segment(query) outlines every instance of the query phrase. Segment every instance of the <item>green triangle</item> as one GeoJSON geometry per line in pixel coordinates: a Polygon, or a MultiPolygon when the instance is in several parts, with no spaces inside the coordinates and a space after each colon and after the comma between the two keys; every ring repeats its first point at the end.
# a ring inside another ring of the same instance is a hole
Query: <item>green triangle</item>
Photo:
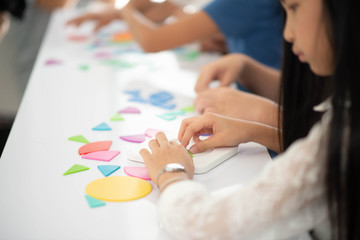
{"type": "Polygon", "coordinates": [[[124,119],[119,113],[115,113],[111,118],[110,121],[123,121],[124,119]]]}
{"type": "Polygon", "coordinates": [[[64,176],[69,174],[76,173],[82,171],[89,170],[89,168],[85,166],[77,164],[74,164],[73,166],[66,171],[63,175],[64,176]]]}
{"type": "Polygon", "coordinates": [[[200,52],[196,50],[191,50],[191,49],[187,51],[186,52],[181,54],[180,56],[182,60],[189,61],[193,61],[197,59],[200,55],[200,52]]]}
{"type": "Polygon", "coordinates": [[[82,135],[76,135],[78,136],[69,137],[68,140],[80,142],[85,143],[91,143],[82,135]]]}
{"type": "Polygon", "coordinates": [[[80,70],[85,71],[89,70],[91,68],[87,65],[80,65],[79,68],[80,70]]]}
{"type": "Polygon", "coordinates": [[[181,108],[182,111],[189,112],[194,112],[195,108],[194,106],[189,106],[187,107],[181,108]]]}
{"type": "Polygon", "coordinates": [[[189,155],[193,158],[194,157],[192,153],[191,154],[190,150],[188,150],[189,155]]]}
{"type": "Polygon", "coordinates": [[[88,203],[91,208],[98,207],[106,205],[106,203],[102,201],[87,195],[85,195],[86,199],[88,203]]]}

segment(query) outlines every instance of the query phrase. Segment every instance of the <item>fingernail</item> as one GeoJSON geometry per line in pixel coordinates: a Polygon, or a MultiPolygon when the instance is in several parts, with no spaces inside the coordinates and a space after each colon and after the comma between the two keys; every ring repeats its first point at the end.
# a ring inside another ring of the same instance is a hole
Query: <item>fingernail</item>
{"type": "Polygon", "coordinates": [[[194,154],[198,153],[198,148],[196,147],[191,147],[190,150],[191,153],[194,154]]]}

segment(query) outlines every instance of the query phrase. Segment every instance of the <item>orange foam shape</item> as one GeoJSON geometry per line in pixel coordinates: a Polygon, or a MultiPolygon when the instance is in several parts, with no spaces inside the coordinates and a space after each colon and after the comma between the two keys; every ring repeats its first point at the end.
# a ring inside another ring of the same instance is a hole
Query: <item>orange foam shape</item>
{"type": "Polygon", "coordinates": [[[110,146],[112,145],[112,141],[97,141],[99,142],[95,142],[89,143],[79,148],[78,152],[81,156],[82,155],[98,151],[105,151],[109,150],[110,146]]]}
{"type": "Polygon", "coordinates": [[[112,37],[112,41],[117,42],[121,42],[132,41],[133,37],[132,37],[131,33],[127,32],[121,32],[123,33],[118,33],[113,35],[112,37]]]}

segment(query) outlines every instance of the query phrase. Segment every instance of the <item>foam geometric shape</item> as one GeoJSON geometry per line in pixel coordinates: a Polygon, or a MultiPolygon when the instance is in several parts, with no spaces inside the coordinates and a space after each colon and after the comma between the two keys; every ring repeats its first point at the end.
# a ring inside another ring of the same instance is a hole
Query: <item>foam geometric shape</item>
{"type": "Polygon", "coordinates": [[[137,97],[133,97],[127,100],[131,102],[148,103],[146,102],[148,101],[143,98],[139,96],[135,96],[137,97]]]}
{"type": "Polygon", "coordinates": [[[87,154],[89,153],[99,151],[107,151],[110,147],[112,145],[112,141],[97,141],[99,142],[95,142],[89,143],[79,148],[78,152],[80,156],[81,155],[87,154]]]}
{"type": "Polygon", "coordinates": [[[115,157],[121,152],[119,151],[115,151],[111,150],[113,151],[98,151],[86,154],[81,157],[84,159],[96,160],[103,161],[109,161],[113,159],[115,157]]]}
{"type": "Polygon", "coordinates": [[[151,102],[152,105],[159,107],[164,109],[171,110],[175,108],[176,108],[176,104],[172,103],[168,103],[156,102],[151,102]]]}
{"type": "Polygon", "coordinates": [[[120,166],[114,165],[101,165],[97,166],[98,168],[106,178],[107,176],[111,175],[114,172],[118,170],[119,168],[120,170],[120,166]]]}
{"type": "Polygon", "coordinates": [[[190,150],[188,150],[189,155],[193,158],[194,157],[192,153],[191,154],[190,150]]]}
{"type": "Polygon", "coordinates": [[[102,64],[111,66],[115,66],[119,64],[119,61],[115,59],[105,59],[101,61],[102,64]]]}
{"type": "Polygon", "coordinates": [[[112,36],[111,40],[114,42],[128,42],[133,40],[133,38],[130,32],[120,32],[122,33],[117,33],[112,36]]]}
{"type": "Polygon", "coordinates": [[[120,136],[120,139],[124,140],[129,142],[140,143],[144,142],[146,139],[146,138],[145,134],[140,134],[138,135],[122,136],[120,136]]]}
{"type": "Polygon", "coordinates": [[[179,111],[170,112],[166,113],[166,115],[171,116],[175,116],[184,115],[185,113],[185,111],[181,110],[177,110],[179,111]]]}
{"type": "Polygon", "coordinates": [[[68,40],[70,41],[79,42],[83,42],[89,39],[89,37],[85,35],[70,35],[69,37],[68,35],[68,40]]]}
{"type": "Polygon", "coordinates": [[[127,114],[125,113],[130,114],[139,114],[142,112],[138,109],[133,107],[129,107],[125,108],[117,112],[119,113],[122,114],[120,113],[127,114]]]}
{"type": "Polygon", "coordinates": [[[75,164],[67,170],[63,175],[64,176],[69,174],[76,173],[82,171],[89,170],[89,168],[83,165],[75,164]]]}
{"type": "Polygon", "coordinates": [[[198,50],[194,50],[191,49],[187,50],[183,53],[181,54],[180,55],[181,60],[188,61],[194,61],[200,56],[200,52],[198,50]]]}
{"type": "Polygon", "coordinates": [[[149,101],[152,103],[163,103],[173,99],[175,97],[172,94],[166,91],[161,91],[156,93],[155,93],[151,95],[150,94],[149,101]]]}
{"type": "Polygon", "coordinates": [[[85,190],[86,194],[94,198],[105,201],[128,201],[137,199],[145,196],[151,192],[152,188],[150,183],[142,179],[126,176],[111,176],[98,179],[88,184],[85,190]]]}
{"type": "Polygon", "coordinates": [[[69,137],[68,140],[84,143],[89,143],[89,141],[82,135],[75,135],[77,136],[69,137]]]}
{"type": "Polygon", "coordinates": [[[60,65],[62,62],[60,60],[54,59],[49,59],[45,61],[45,65],[49,66],[52,65],[60,65]]]}
{"type": "Polygon", "coordinates": [[[175,97],[170,93],[165,91],[161,91],[150,95],[149,100],[149,101],[152,105],[167,109],[172,109],[176,107],[176,105],[174,104],[168,103],[168,101],[173,99],[175,97]]]}
{"type": "Polygon", "coordinates": [[[106,205],[106,203],[102,201],[87,195],[85,195],[87,201],[90,207],[93,208],[102,206],[106,205]]]}
{"type": "Polygon", "coordinates": [[[144,167],[137,167],[125,166],[124,168],[124,172],[128,175],[134,177],[140,178],[146,180],[151,180],[151,179],[146,168],[144,167]]]}
{"type": "Polygon", "coordinates": [[[90,69],[89,65],[79,65],[79,69],[83,71],[88,71],[90,69]]]}
{"type": "Polygon", "coordinates": [[[145,135],[150,138],[152,138],[157,134],[155,133],[162,131],[158,129],[154,129],[148,128],[150,129],[146,129],[145,135]]]}
{"type": "Polygon", "coordinates": [[[164,115],[156,115],[159,117],[165,120],[170,121],[177,119],[176,118],[176,116],[172,115],[162,114],[164,115]]]}
{"type": "Polygon", "coordinates": [[[117,65],[116,66],[120,69],[124,69],[131,68],[135,66],[135,64],[129,62],[123,61],[118,61],[117,65]]]}
{"type": "Polygon", "coordinates": [[[195,107],[193,106],[187,106],[189,107],[185,107],[181,108],[182,111],[189,112],[194,112],[195,111],[195,107]]]}
{"type": "Polygon", "coordinates": [[[95,53],[94,57],[100,59],[109,58],[111,57],[111,53],[103,51],[102,51],[95,53]]]}
{"type": "Polygon", "coordinates": [[[110,121],[123,121],[124,119],[119,113],[115,113],[110,119],[110,121]]]}
{"type": "Polygon", "coordinates": [[[104,122],[98,125],[93,128],[92,129],[92,130],[97,131],[108,131],[113,130],[104,122]]]}

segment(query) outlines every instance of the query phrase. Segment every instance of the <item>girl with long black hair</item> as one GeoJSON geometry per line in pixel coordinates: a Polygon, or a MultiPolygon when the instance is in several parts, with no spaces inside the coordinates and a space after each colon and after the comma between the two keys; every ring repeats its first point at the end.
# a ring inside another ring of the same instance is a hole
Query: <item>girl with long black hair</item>
{"type": "Polygon", "coordinates": [[[197,148],[204,150],[211,147],[232,146],[248,141],[267,142],[274,137],[274,131],[269,132],[262,124],[211,114],[184,120],[180,128],[179,137],[182,145],[168,141],[164,133],[158,133],[155,139],[149,143],[151,153],[144,148],[140,151],[152,179],[159,187],[162,193],[159,204],[159,213],[161,222],[166,229],[179,239],[283,239],[310,230],[314,239],[360,239],[360,196],[359,191],[360,173],[360,107],[359,80],[360,33],[356,27],[360,20],[360,2],[356,0],[280,0],[286,12],[286,22],[284,30],[285,50],[280,96],[278,139],[279,146],[285,151],[269,164],[257,179],[247,186],[236,186],[226,194],[219,196],[211,195],[204,186],[191,180],[193,175],[193,162],[185,148],[192,137],[195,141],[193,150],[197,148]],[[213,136],[203,141],[199,140],[200,133],[209,133],[213,136]]]}

